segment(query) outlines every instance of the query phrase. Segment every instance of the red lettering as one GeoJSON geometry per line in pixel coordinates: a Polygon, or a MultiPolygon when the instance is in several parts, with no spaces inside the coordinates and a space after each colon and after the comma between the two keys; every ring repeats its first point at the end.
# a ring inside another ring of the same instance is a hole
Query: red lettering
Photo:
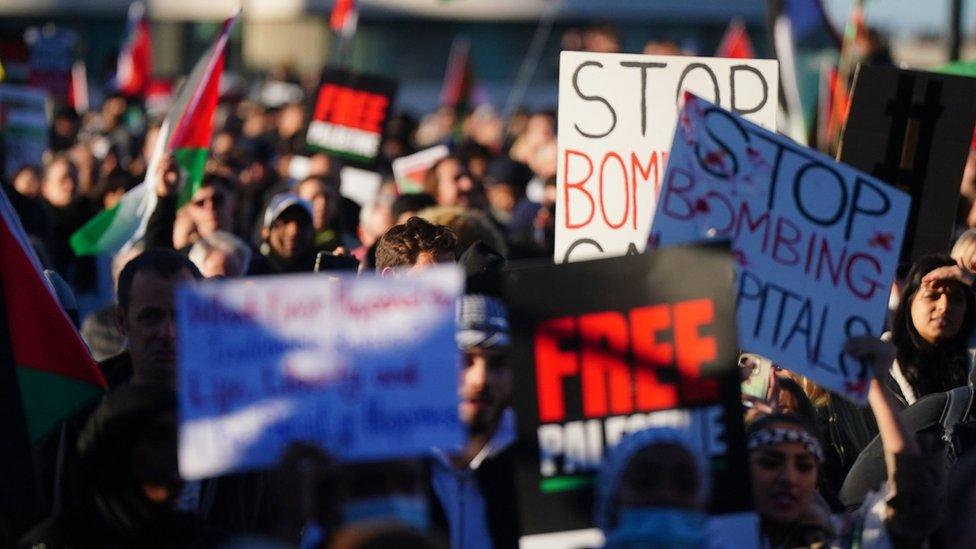
{"type": "Polygon", "coordinates": [[[583,188],[583,187],[593,173],[593,162],[586,153],[574,150],[568,149],[565,151],[563,175],[565,180],[564,190],[565,216],[565,227],[571,229],[580,228],[587,225],[592,219],[595,213],[596,205],[594,200],[590,193],[583,188]],[[584,221],[578,223],[574,223],[569,219],[572,211],[570,199],[570,189],[575,189],[582,193],[590,203],[589,213],[584,221]],[[570,155],[582,157],[587,161],[587,173],[583,178],[575,182],[569,182],[570,155]]]}
{"type": "Polygon", "coordinates": [[[562,317],[541,322],[536,328],[534,341],[539,418],[541,422],[551,422],[562,421],[566,416],[563,387],[563,377],[578,374],[578,364],[575,350],[562,351],[559,342],[576,334],[576,320],[572,317],[562,317]]]}
{"type": "Polygon", "coordinates": [[[389,99],[383,95],[375,94],[368,94],[365,102],[359,127],[364,130],[373,133],[382,133],[383,127],[387,114],[387,109],[389,105],[389,99]]]}
{"type": "Polygon", "coordinates": [[[535,356],[539,420],[545,422],[565,421],[567,417],[565,383],[578,384],[581,401],[579,407],[570,405],[570,410],[589,418],[650,411],[716,401],[719,386],[714,378],[702,378],[703,365],[714,362],[718,355],[718,343],[714,336],[700,334],[702,329],[715,321],[714,303],[709,299],[698,299],[669,304],[659,304],[634,308],[625,314],[615,311],[591,313],[577,317],[562,317],[539,322],[535,332],[535,356]]]}
{"type": "Polygon", "coordinates": [[[386,118],[389,104],[388,98],[382,95],[358,90],[333,84],[324,84],[320,88],[314,112],[313,119],[330,122],[339,125],[359,129],[373,133],[381,133],[383,124],[386,118]]]}
{"type": "Polygon", "coordinates": [[[332,84],[323,84],[320,88],[313,117],[314,120],[326,121],[329,117],[329,113],[334,109],[334,105],[340,88],[332,84]]]}
{"type": "Polygon", "coordinates": [[[634,309],[630,312],[631,340],[633,345],[636,391],[636,406],[638,411],[647,411],[677,407],[678,401],[677,388],[673,383],[661,382],[659,375],[660,368],[670,366],[673,362],[674,348],[669,342],[658,341],[657,333],[671,327],[670,309],[669,305],[657,305],[634,309]]]}
{"type": "MultiPolygon", "coordinates": [[[[609,152],[603,159],[600,165],[599,180],[598,184],[599,188],[600,206],[601,214],[605,222],[610,228],[617,229],[623,226],[626,222],[630,209],[630,195],[628,192],[628,185],[626,169],[623,159],[615,152],[609,152]],[[608,217],[605,207],[607,202],[604,191],[605,168],[607,161],[612,158],[616,159],[620,166],[624,185],[624,211],[619,223],[612,223],[608,217]]],[[[636,216],[634,222],[636,226],[636,216]]]]}
{"type": "Polygon", "coordinates": [[[622,414],[631,412],[633,408],[631,393],[631,379],[628,361],[628,327],[624,316],[616,312],[603,312],[584,315],[580,319],[580,327],[582,342],[582,366],[581,381],[583,388],[583,412],[586,417],[602,417],[608,415],[607,395],[609,391],[609,414],[622,414]]]}
{"type": "Polygon", "coordinates": [[[772,258],[783,265],[790,266],[797,265],[800,261],[800,255],[794,245],[800,242],[801,238],[801,231],[793,222],[781,217],[777,219],[774,237],[772,253],[772,258]],[[784,258],[779,252],[784,249],[789,252],[790,258],[784,258]],[[784,228],[789,229],[793,234],[787,235],[784,228]]]}
{"type": "Polygon", "coordinates": [[[735,234],[733,239],[739,238],[742,231],[742,225],[744,221],[750,234],[754,235],[759,228],[763,226],[762,239],[762,245],[761,249],[763,253],[766,253],[769,229],[769,210],[765,211],[756,219],[752,218],[748,201],[744,200],[740,205],[738,218],[736,224],[735,234]]]}
{"type": "Polygon", "coordinates": [[[645,182],[650,181],[653,169],[653,194],[655,201],[659,195],[660,189],[660,182],[658,160],[657,152],[653,150],[650,154],[646,168],[640,163],[640,160],[636,153],[631,152],[631,179],[633,183],[632,192],[632,197],[634,208],[633,228],[637,229],[638,205],[637,195],[638,183],[638,173],[645,182]]]}
{"type": "Polygon", "coordinates": [[[714,321],[714,304],[709,298],[675,303],[674,308],[674,338],[676,349],[676,362],[681,381],[682,401],[702,402],[715,399],[718,393],[718,387],[714,378],[701,378],[701,368],[703,364],[713,361],[717,358],[717,342],[713,336],[701,336],[699,332],[701,327],[710,324],[714,321]]]}

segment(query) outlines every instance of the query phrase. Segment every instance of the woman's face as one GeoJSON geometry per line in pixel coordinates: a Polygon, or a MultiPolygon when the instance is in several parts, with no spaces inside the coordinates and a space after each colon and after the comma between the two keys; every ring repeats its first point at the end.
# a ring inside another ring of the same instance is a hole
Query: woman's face
{"type": "MultiPolygon", "coordinates": [[[[799,520],[809,509],[816,487],[818,465],[815,457],[800,442],[783,442],[751,450],[749,457],[754,498],[757,509],[763,520],[776,523],[790,523],[799,520]]],[[[778,423],[771,427],[799,430],[803,429],[788,423],[778,423]]]]}
{"type": "Polygon", "coordinates": [[[910,308],[913,325],[920,336],[931,345],[952,338],[958,333],[964,321],[966,313],[966,302],[963,288],[956,284],[950,283],[929,287],[922,287],[914,294],[910,308]]]}

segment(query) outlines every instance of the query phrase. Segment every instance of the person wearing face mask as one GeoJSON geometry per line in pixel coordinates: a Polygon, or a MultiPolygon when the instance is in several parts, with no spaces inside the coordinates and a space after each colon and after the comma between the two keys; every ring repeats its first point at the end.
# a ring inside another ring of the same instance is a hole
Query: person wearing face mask
{"type": "Polygon", "coordinates": [[[707,518],[704,509],[709,493],[709,468],[701,452],[697,451],[687,435],[673,428],[651,427],[626,436],[607,456],[602,464],[596,480],[595,511],[595,524],[605,533],[605,549],[646,548],[665,548],[686,549],[706,547],[708,543],[707,518]]]}
{"type": "Polygon", "coordinates": [[[897,415],[892,395],[884,389],[883,382],[896,351],[893,345],[870,336],[850,339],[845,346],[845,352],[861,362],[870,364],[873,373],[868,394],[868,401],[878,427],[887,471],[887,482],[876,484],[860,506],[843,515],[833,515],[815,489],[824,458],[822,444],[804,418],[788,413],[771,414],[754,419],[747,427],[747,442],[754,501],[761,520],[761,533],[766,547],[854,547],[919,546],[939,524],[939,507],[936,500],[936,481],[924,460],[916,442],[897,415]]]}
{"type": "Polygon", "coordinates": [[[924,396],[949,390],[966,384],[968,375],[973,365],[967,349],[967,343],[976,321],[976,305],[970,285],[965,283],[964,273],[949,256],[930,255],[920,258],[909,271],[893,321],[890,339],[897,349],[896,359],[892,364],[886,386],[902,407],[910,406],[924,396]],[[959,276],[938,277],[938,272],[959,272],[959,276]]]}

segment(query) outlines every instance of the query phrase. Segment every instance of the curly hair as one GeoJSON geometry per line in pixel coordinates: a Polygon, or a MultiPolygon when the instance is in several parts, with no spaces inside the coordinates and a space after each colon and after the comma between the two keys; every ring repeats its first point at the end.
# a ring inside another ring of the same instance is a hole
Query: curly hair
{"type": "Polygon", "coordinates": [[[388,267],[393,268],[415,264],[422,253],[436,253],[442,251],[456,254],[458,241],[456,235],[449,228],[431,223],[419,217],[413,216],[404,223],[390,228],[379,240],[376,247],[376,269],[379,273],[388,267]]]}

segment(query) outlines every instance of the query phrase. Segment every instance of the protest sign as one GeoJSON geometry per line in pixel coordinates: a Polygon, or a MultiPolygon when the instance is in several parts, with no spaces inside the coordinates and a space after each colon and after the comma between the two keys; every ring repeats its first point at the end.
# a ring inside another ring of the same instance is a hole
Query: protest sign
{"type": "Polygon", "coordinates": [[[513,267],[506,273],[505,294],[511,309],[515,363],[514,400],[518,422],[518,440],[515,447],[523,536],[584,529],[592,526],[592,483],[603,456],[627,434],[647,426],[666,425],[688,430],[713,463],[712,499],[708,509],[715,515],[738,514],[752,509],[747,471],[737,366],[737,344],[733,320],[732,265],[727,248],[691,247],[658,251],[654,253],[540,267],[513,267]],[[580,291],[585,288],[598,288],[602,291],[580,291]]]}
{"type": "Polygon", "coordinates": [[[454,337],[455,303],[463,288],[462,272],[454,265],[434,268],[416,276],[387,279],[376,277],[297,275],[186,285],[178,291],[179,384],[179,466],[182,477],[189,480],[273,465],[290,442],[301,441],[317,444],[341,460],[383,459],[425,454],[435,447],[453,450],[461,445],[464,432],[458,414],[458,353],[454,337]]]}
{"type": "Polygon", "coordinates": [[[3,149],[0,158],[2,162],[4,178],[9,182],[16,171],[26,165],[43,166],[43,155],[48,147],[48,123],[46,105],[46,93],[42,90],[28,87],[11,85],[0,85],[0,137],[3,149]]]}
{"type": "Polygon", "coordinates": [[[976,79],[877,66],[860,66],[855,77],[852,100],[839,152],[840,161],[866,172],[910,194],[912,203],[900,256],[904,268],[923,255],[935,253],[946,254],[951,244],[956,210],[959,200],[959,187],[970,146],[976,121],[976,79]]]}
{"type": "Polygon", "coordinates": [[[563,52],[560,57],[555,262],[639,253],[644,249],[667,159],[682,90],[690,90],[771,129],[775,129],[778,92],[778,63],[774,60],[732,59],[563,52]]]}
{"type": "Polygon", "coordinates": [[[385,124],[390,115],[397,88],[397,81],[390,79],[331,68],[324,68],[315,103],[310,119],[306,140],[310,148],[338,156],[370,167],[379,156],[385,124]]]}
{"type": "Polygon", "coordinates": [[[361,206],[365,206],[372,203],[376,200],[377,194],[383,180],[382,176],[378,173],[349,166],[345,166],[340,171],[340,193],[341,195],[354,201],[361,206]]]}
{"type": "Polygon", "coordinates": [[[31,86],[46,90],[53,99],[67,100],[69,91],[72,65],[74,61],[74,50],[77,40],[77,33],[69,29],[59,28],[52,24],[48,24],[42,27],[32,27],[25,32],[24,38],[29,48],[28,82],[31,86]]]}
{"type": "Polygon", "coordinates": [[[866,400],[869,370],[841,352],[848,337],[882,332],[910,199],[906,194],[874,178],[751,123],[738,116],[689,94],[682,110],[650,237],[660,246],[730,238],[736,263],[737,314],[740,345],[861,404],[866,400]]]}
{"type": "Polygon", "coordinates": [[[444,145],[438,145],[413,154],[395,159],[392,163],[392,169],[400,194],[424,192],[424,182],[428,170],[437,162],[449,155],[448,147],[444,145]]]}

